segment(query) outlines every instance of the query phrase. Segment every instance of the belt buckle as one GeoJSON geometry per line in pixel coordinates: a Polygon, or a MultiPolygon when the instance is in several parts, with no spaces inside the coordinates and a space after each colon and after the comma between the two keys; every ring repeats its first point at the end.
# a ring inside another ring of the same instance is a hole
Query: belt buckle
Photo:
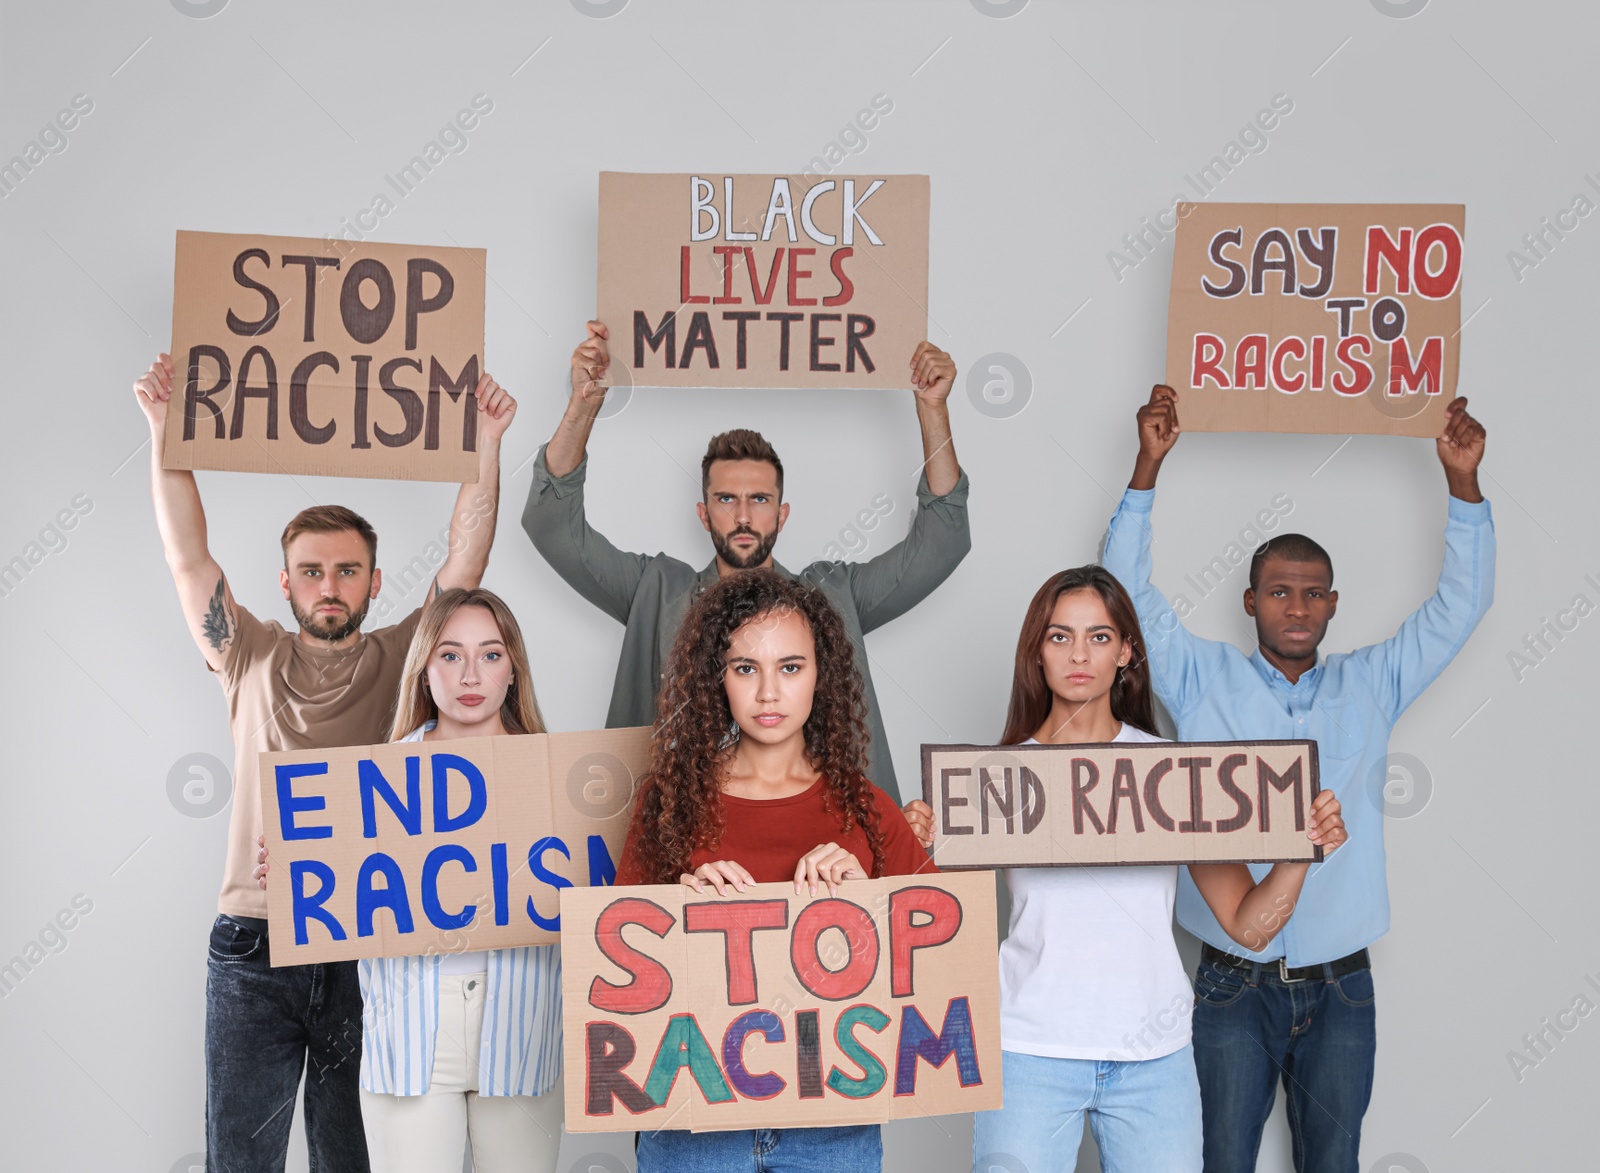
{"type": "Polygon", "coordinates": [[[1293,978],[1289,976],[1289,968],[1287,965],[1287,960],[1286,955],[1278,959],[1278,965],[1280,980],[1286,984],[1290,984],[1302,982],[1310,979],[1304,977],[1293,978]]]}

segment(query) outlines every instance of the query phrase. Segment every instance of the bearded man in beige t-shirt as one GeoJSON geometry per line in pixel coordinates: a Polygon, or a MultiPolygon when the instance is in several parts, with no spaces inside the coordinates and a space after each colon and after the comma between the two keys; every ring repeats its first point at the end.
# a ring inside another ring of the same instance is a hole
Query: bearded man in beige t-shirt
{"type": "MultiPolygon", "coordinates": [[[[292,633],[275,621],[262,621],[236,602],[228,581],[208,550],[206,519],[193,473],[163,468],[166,417],[172,389],[172,359],[163,353],[134,387],[152,431],[152,496],[158,526],[190,633],[227,695],[236,760],[227,860],[209,951],[206,1026],[206,1170],[282,1170],[302,1071],[306,1074],[304,1109],[311,1167],[331,1173],[368,1173],[358,1089],[362,1004],[355,962],[269,967],[265,896],[252,877],[261,827],[259,752],[369,744],[387,740],[404,659],[422,609],[393,625],[364,635],[360,628],[383,583],[376,562],[376,534],[363,518],[342,506],[318,506],[300,512],[283,531],[280,587],[298,627],[292,633]]],[[[500,443],[517,403],[486,374],[477,384],[479,480],[461,486],[450,522],[449,549],[427,598],[451,587],[477,588],[485,571],[498,515],[500,443]]]]}

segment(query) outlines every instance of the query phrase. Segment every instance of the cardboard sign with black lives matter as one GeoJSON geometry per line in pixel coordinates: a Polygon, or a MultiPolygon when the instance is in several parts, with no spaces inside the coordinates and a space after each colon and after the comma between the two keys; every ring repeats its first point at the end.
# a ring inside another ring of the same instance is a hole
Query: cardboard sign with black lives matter
{"type": "Polygon", "coordinates": [[[174,379],[166,433],[164,467],[459,482],[476,482],[478,414],[474,391],[483,370],[485,251],[474,249],[181,231],[177,233],[172,348],[174,379]]]}
{"type": "Polygon", "coordinates": [[[600,174],[597,315],[610,328],[611,383],[661,387],[819,388],[906,388],[911,355],[927,333],[929,182],[927,176],[800,176],[697,174],[667,175],[604,172],[600,174]]]}
{"type": "Polygon", "coordinates": [[[273,966],[549,944],[559,940],[561,889],[611,883],[632,813],[634,783],[649,766],[649,727],[577,733],[497,736],[260,754],[262,814],[271,867],[267,892],[273,966]]]}
{"type": "Polygon", "coordinates": [[[936,864],[945,871],[979,868],[1182,864],[1208,862],[1321,861],[1322,849],[1306,837],[1312,802],[1321,787],[1315,741],[1104,743],[1076,745],[922,745],[923,798],[933,810],[936,864]]]}
{"type": "Polygon", "coordinates": [[[991,874],[901,876],[842,883],[836,895],[796,896],[793,883],[758,884],[724,898],[674,885],[562,892],[566,1129],[572,1133],[667,1128],[698,1131],[845,1125],[997,1108],[1002,1104],[995,876],[991,874]]]}
{"type": "Polygon", "coordinates": [[[1179,417],[1185,430],[1390,434],[1433,438],[1443,431],[1446,405],[1455,397],[1459,371],[1464,214],[1462,205],[1182,204],[1175,248],[1169,306],[1166,381],[1180,394],[1179,417]]]}

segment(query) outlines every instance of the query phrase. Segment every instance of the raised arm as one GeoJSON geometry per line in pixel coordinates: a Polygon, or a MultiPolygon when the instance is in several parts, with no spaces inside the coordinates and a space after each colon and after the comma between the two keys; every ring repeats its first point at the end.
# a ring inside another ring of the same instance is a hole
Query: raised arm
{"type": "MultiPolygon", "coordinates": [[[[1189,864],[1197,889],[1225,932],[1248,951],[1260,952],[1278,935],[1295,909],[1310,863],[1278,863],[1257,883],[1245,864],[1236,864],[1189,864]]],[[[1326,856],[1348,839],[1339,803],[1332,791],[1323,790],[1312,803],[1307,836],[1313,843],[1323,846],[1326,856]]]]}
{"type": "Polygon", "coordinates": [[[1192,635],[1152,580],[1153,562],[1151,557],[1153,492],[1161,464],[1181,433],[1177,413],[1177,392],[1159,384],[1137,414],[1139,449],[1129,487],[1108,525],[1101,556],[1102,565],[1119,580],[1135,604],[1158,696],[1175,718],[1182,716],[1197,701],[1211,674],[1201,663],[1209,655],[1226,655],[1224,647],[1192,635]]]}
{"type": "Polygon", "coordinates": [[[574,472],[585,459],[587,442],[609,387],[605,382],[609,366],[609,331],[604,323],[592,320],[586,323],[587,337],[574,351],[571,361],[571,392],[566,410],[554,433],[545,448],[545,464],[552,476],[562,477],[574,472]]]}
{"type": "Polygon", "coordinates": [[[462,484],[451,516],[448,553],[435,578],[435,593],[455,587],[474,588],[480,585],[487,566],[498,518],[501,441],[516,412],[517,404],[513,397],[486,372],[480,379],[474,393],[479,414],[477,434],[479,476],[477,482],[462,484]]]}
{"type": "Polygon", "coordinates": [[[226,651],[237,632],[234,600],[223,573],[208,549],[206,518],[193,472],[163,468],[167,413],[172,389],[173,369],[170,356],[163,352],[134,386],[136,400],[145,414],[151,431],[152,495],[155,515],[168,566],[172,574],[185,620],[198,648],[212,669],[221,669],[226,651]]]}
{"type": "Polygon", "coordinates": [[[967,508],[968,482],[957,461],[950,438],[947,399],[957,371],[948,354],[923,341],[912,358],[912,376],[924,451],[923,474],[918,481],[916,506],[906,538],[877,556],[862,562],[818,563],[809,568],[809,573],[846,576],[864,633],[871,631],[913,608],[936,589],[957,567],[972,546],[967,508]]]}
{"type": "Polygon", "coordinates": [[[1478,489],[1478,470],[1485,448],[1486,430],[1466,409],[1467,399],[1459,398],[1449,405],[1446,424],[1435,446],[1450,489],[1444,558],[1436,590],[1401,626],[1391,639],[1352,652],[1352,661],[1364,667],[1391,720],[1396,720],[1458,653],[1493,602],[1496,543],[1491,508],[1478,489]]]}
{"type": "Polygon", "coordinates": [[[608,331],[604,323],[589,321],[585,340],[574,350],[571,360],[571,391],[567,408],[551,439],[537,455],[521,524],[536,548],[568,585],[619,622],[626,623],[649,560],[647,556],[620,551],[588,524],[584,504],[587,441],[606,394],[605,378],[609,367],[608,331]]]}
{"type": "Polygon", "coordinates": [[[954,489],[962,473],[954,449],[947,402],[957,372],[950,355],[924,340],[915,350],[910,363],[916,409],[923,446],[923,468],[931,492],[936,496],[944,496],[954,489]]]}

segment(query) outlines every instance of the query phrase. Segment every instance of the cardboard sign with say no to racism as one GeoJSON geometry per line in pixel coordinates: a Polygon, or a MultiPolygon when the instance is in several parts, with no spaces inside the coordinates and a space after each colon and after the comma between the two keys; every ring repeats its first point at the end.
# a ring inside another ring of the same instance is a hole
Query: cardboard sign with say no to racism
{"type": "Polygon", "coordinates": [[[177,235],[172,350],[174,381],[166,432],[164,467],[464,482],[477,480],[477,412],[474,390],[483,370],[485,252],[474,249],[180,231],[177,235]]]}
{"type": "Polygon", "coordinates": [[[632,813],[634,785],[649,765],[649,727],[578,733],[496,736],[261,754],[262,814],[271,867],[268,889],[271,961],[278,965],[552,944],[560,938],[559,893],[569,887],[611,883],[632,813]]]}
{"type": "Polygon", "coordinates": [[[701,174],[637,174],[604,172],[600,174],[597,315],[610,328],[611,382],[658,387],[823,388],[904,388],[909,386],[909,360],[927,327],[929,181],[927,176],[801,176],[701,174]]]}
{"type": "Polygon", "coordinates": [[[930,874],[843,882],[836,894],[796,895],[792,883],[757,884],[723,897],[673,886],[565,890],[562,895],[564,1034],[567,1130],[573,1133],[665,1128],[697,1131],[859,1124],[1000,1107],[1001,1087],[995,876],[988,873],[953,876],[930,874]]]}
{"type": "Polygon", "coordinates": [[[1185,430],[1390,434],[1433,438],[1443,430],[1446,405],[1455,395],[1459,375],[1464,218],[1462,205],[1184,204],[1180,204],[1168,317],[1166,380],[1180,395],[1179,417],[1185,430]]]}

